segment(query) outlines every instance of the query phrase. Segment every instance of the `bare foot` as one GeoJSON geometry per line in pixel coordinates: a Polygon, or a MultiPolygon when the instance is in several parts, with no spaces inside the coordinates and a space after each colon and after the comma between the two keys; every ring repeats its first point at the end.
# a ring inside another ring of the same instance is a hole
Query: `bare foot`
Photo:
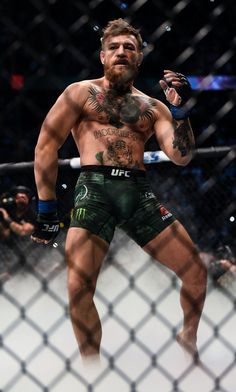
{"type": "Polygon", "coordinates": [[[100,358],[99,354],[94,354],[90,355],[84,356],[81,357],[83,365],[86,366],[95,366],[95,367],[100,365],[100,358]]]}
{"type": "Polygon", "coordinates": [[[176,339],[177,341],[180,345],[183,348],[189,353],[196,359],[198,359],[198,351],[196,343],[196,337],[191,336],[189,333],[186,333],[182,330],[176,335],[176,339]]]}

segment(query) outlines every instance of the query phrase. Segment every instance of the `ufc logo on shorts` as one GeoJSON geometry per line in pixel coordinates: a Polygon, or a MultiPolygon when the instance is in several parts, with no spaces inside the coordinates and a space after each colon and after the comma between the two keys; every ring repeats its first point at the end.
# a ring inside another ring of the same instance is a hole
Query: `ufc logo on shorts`
{"type": "Polygon", "coordinates": [[[59,226],[58,224],[54,225],[44,224],[42,231],[53,232],[57,232],[59,230],[59,226]]]}
{"type": "Polygon", "coordinates": [[[111,174],[113,176],[119,176],[130,177],[130,171],[126,170],[118,169],[112,169],[111,174]]]}

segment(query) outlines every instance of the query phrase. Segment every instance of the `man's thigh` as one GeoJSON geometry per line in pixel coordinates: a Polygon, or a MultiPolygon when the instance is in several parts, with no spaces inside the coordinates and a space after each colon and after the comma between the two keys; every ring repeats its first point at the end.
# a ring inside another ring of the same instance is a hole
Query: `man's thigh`
{"type": "Polygon", "coordinates": [[[98,236],[94,234],[83,228],[72,227],[68,230],[65,248],[65,253],[70,277],[77,279],[84,279],[88,278],[96,281],[99,272],[103,261],[105,257],[109,247],[108,243],[98,236]]]}
{"type": "Polygon", "coordinates": [[[196,274],[201,264],[201,260],[197,249],[186,230],[180,222],[176,220],[176,221],[166,228],[142,248],[148,253],[155,259],[167,267],[172,270],[180,276],[189,272],[193,273],[195,270],[196,274]]]}
{"type": "Polygon", "coordinates": [[[140,202],[138,208],[130,219],[120,226],[137,244],[143,248],[148,243],[155,238],[170,225],[176,220],[173,214],[169,211],[164,206],[151,191],[151,190],[148,184],[148,188],[144,191],[140,192],[140,202]]]}

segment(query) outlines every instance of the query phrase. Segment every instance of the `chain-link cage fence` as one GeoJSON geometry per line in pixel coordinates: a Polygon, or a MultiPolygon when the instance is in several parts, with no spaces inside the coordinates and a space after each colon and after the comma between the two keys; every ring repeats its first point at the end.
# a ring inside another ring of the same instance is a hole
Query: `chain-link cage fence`
{"type": "MultiPolygon", "coordinates": [[[[200,387],[205,391],[233,391],[236,367],[235,360],[235,281],[236,274],[233,263],[231,269],[219,268],[219,258],[228,258],[227,247],[234,248],[234,238],[232,232],[234,211],[229,208],[232,200],[232,171],[233,160],[229,159],[230,151],[215,157],[196,157],[188,167],[180,168],[168,162],[146,166],[153,190],[186,227],[203,254],[209,269],[208,289],[207,298],[200,326],[198,342],[201,363],[197,364],[175,344],[175,335],[181,324],[182,316],[179,303],[179,282],[175,275],[152,259],[121,231],[117,230],[99,277],[95,296],[95,300],[101,319],[103,331],[102,348],[102,365],[90,371],[80,363],[80,357],[70,324],[66,286],[66,268],[64,258],[64,246],[72,193],[79,169],[74,170],[70,167],[61,167],[58,184],[58,192],[60,196],[61,234],[50,247],[37,245],[26,238],[15,238],[9,244],[1,242],[1,340],[1,365],[2,369],[1,386],[3,391],[40,390],[60,391],[67,387],[71,390],[84,390],[107,391],[111,389],[126,391],[165,390],[193,391],[200,387]],[[214,258],[208,263],[206,254],[213,254],[214,258]],[[223,254],[219,255],[219,249],[224,246],[223,254]]],[[[19,175],[28,181],[34,177],[29,169],[9,174],[12,180],[19,175]]]]}
{"type": "MultiPolygon", "coordinates": [[[[153,191],[185,226],[199,249],[209,272],[207,296],[198,334],[199,362],[195,361],[176,344],[175,336],[182,323],[182,313],[179,302],[180,281],[171,272],[152,259],[121,231],[117,230],[98,279],[95,298],[103,329],[100,366],[87,368],[82,362],[69,318],[66,269],[64,258],[64,248],[74,188],[79,172],[65,161],[61,161],[57,187],[61,228],[60,235],[51,246],[39,246],[26,237],[14,235],[0,242],[1,309],[0,326],[1,343],[0,352],[0,390],[4,392],[71,391],[111,391],[177,391],[181,392],[210,391],[234,392],[236,371],[235,310],[235,173],[235,136],[233,130],[233,114],[235,95],[235,21],[236,7],[233,1],[170,0],[167,4],[162,1],[100,1],[26,0],[19,2],[12,0],[2,0],[0,6],[1,36],[0,83],[3,112],[1,119],[1,145],[0,188],[2,193],[9,192],[14,185],[23,185],[32,189],[31,208],[36,211],[36,193],[32,166],[27,162],[32,161],[40,126],[47,111],[65,86],[74,81],[99,77],[102,69],[98,59],[101,31],[108,20],[120,17],[125,18],[141,30],[144,40],[144,61],[136,87],[164,101],[157,83],[164,69],[175,69],[189,76],[193,87],[192,110],[191,119],[198,147],[209,148],[199,152],[187,167],[178,167],[169,162],[154,163],[146,166],[153,191]],[[8,162],[22,162],[19,166],[8,162]]],[[[72,140],[68,138],[60,153],[61,160],[78,155],[72,140]]],[[[147,144],[147,150],[159,150],[156,142],[152,137],[147,144]]]]}

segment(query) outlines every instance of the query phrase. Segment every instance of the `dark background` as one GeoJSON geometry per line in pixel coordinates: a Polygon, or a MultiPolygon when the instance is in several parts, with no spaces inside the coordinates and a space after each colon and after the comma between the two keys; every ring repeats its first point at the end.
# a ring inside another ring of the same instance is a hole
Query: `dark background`
{"type": "MultiPolygon", "coordinates": [[[[151,95],[163,100],[163,95],[158,86],[158,80],[163,76],[163,69],[172,69],[190,76],[225,75],[234,76],[236,68],[235,47],[235,32],[236,5],[234,0],[219,1],[201,0],[181,1],[119,1],[13,0],[2,0],[0,8],[1,33],[0,40],[1,57],[0,61],[1,119],[1,145],[0,156],[1,162],[13,162],[33,160],[33,152],[43,118],[57,97],[68,84],[78,80],[100,77],[102,73],[99,57],[101,30],[111,18],[125,17],[136,27],[140,29],[145,45],[144,49],[145,57],[136,86],[151,95]]],[[[226,90],[194,91],[196,102],[192,114],[192,122],[198,146],[227,145],[235,144],[236,138],[234,128],[235,110],[227,108],[218,113],[226,103],[235,101],[235,89],[226,90]],[[203,140],[199,138],[203,131],[211,124],[217,125],[215,131],[203,140]]],[[[70,140],[61,152],[61,157],[76,156],[74,142],[70,140]]],[[[153,147],[159,148],[152,139],[153,147]]]]}
{"type": "MultiPolygon", "coordinates": [[[[206,77],[206,75],[235,77],[236,67],[235,46],[236,42],[235,33],[236,5],[235,0],[195,0],[105,1],[93,0],[87,1],[67,0],[2,0],[0,4],[0,21],[1,25],[0,44],[0,91],[1,119],[0,163],[11,162],[32,161],[34,157],[34,149],[42,122],[47,112],[58,96],[68,84],[80,80],[101,77],[103,71],[99,60],[100,38],[102,29],[110,19],[125,18],[140,31],[144,41],[144,60],[136,86],[148,94],[165,102],[164,96],[158,84],[164,69],[172,69],[188,76],[206,77]]],[[[162,183],[164,199],[176,199],[175,204],[184,208],[192,204],[191,214],[183,214],[188,226],[189,216],[201,214],[201,218],[197,225],[200,231],[205,227],[205,232],[212,230],[212,226],[220,232],[225,231],[229,217],[234,211],[234,202],[236,193],[235,174],[235,159],[230,158],[221,164],[223,157],[216,157],[212,159],[196,159],[185,168],[176,168],[162,164],[148,167],[157,194],[162,183]],[[174,198],[173,184],[165,190],[165,180],[172,177],[179,185],[174,198]],[[210,180],[210,186],[205,190],[206,185],[210,180]]],[[[198,149],[214,146],[232,146],[236,145],[235,118],[235,85],[230,82],[219,90],[193,89],[194,102],[191,118],[198,149]]],[[[61,168],[58,184],[62,215],[66,213],[78,172],[61,168]]],[[[35,189],[32,169],[13,172],[7,172],[0,176],[0,190],[4,191],[12,185],[21,183],[35,189]]],[[[60,152],[60,158],[67,158],[79,155],[70,136],[60,152]]],[[[152,137],[146,146],[146,150],[157,150],[160,148],[152,137]]]]}

